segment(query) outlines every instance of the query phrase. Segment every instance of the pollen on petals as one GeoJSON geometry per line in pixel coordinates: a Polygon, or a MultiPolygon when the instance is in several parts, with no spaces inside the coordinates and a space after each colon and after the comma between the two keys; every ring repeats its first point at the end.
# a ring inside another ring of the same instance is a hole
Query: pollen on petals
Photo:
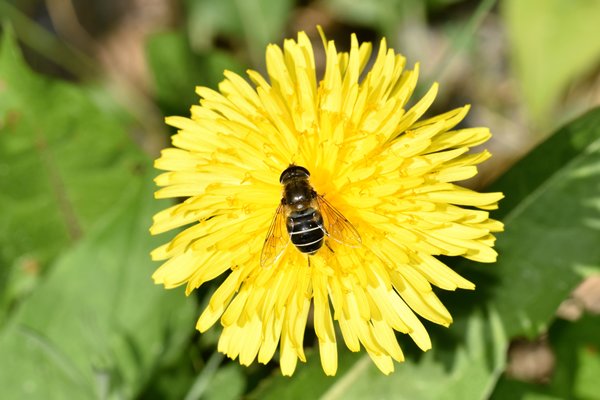
{"type": "Polygon", "coordinates": [[[166,122],[178,130],[154,165],[163,172],[156,177],[156,197],[184,199],[155,214],[150,232],[155,235],[179,228],[177,235],[151,253],[152,259],[164,262],[153,275],[154,282],[169,288],[185,285],[187,294],[215,278],[224,276],[197,321],[196,328],[203,333],[218,323],[222,329],[217,350],[245,365],[271,362],[277,355],[282,375],[291,376],[305,359],[306,326],[314,326],[311,344],[318,352],[325,375],[336,375],[339,351],[365,351],[382,373],[390,374],[405,357],[396,337],[398,332],[408,335],[423,352],[431,348],[431,342],[423,320],[449,327],[453,317],[436,295],[438,290],[475,289],[475,285],[440,261],[439,256],[457,256],[486,264],[496,261],[495,233],[503,230],[502,223],[490,218],[490,211],[496,209],[503,193],[479,193],[456,184],[477,174],[477,166],[491,156],[488,151],[470,152],[490,138],[491,132],[485,127],[457,127],[469,112],[469,105],[423,119],[439,91],[435,82],[421,98],[412,98],[418,81],[420,65],[411,66],[382,39],[374,55],[372,43],[362,43],[352,34],[349,52],[343,52],[321,32],[326,65],[322,77],[317,74],[312,40],[302,31],[296,40],[285,40],[282,47],[271,43],[266,50],[266,76],[248,70],[246,78],[227,70],[217,90],[198,86],[199,104],[191,107],[191,117],[167,117],[166,122]],[[321,214],[327,235],[315,255],[307,256],[292,244],[285,223],[298,224],[287,205],[282,203],[281,173],[292,164],[308,169],[311,201],[298,207],[321,214]],[[266,246],[277,253],[266,262],[260,262],[266,246]]]}

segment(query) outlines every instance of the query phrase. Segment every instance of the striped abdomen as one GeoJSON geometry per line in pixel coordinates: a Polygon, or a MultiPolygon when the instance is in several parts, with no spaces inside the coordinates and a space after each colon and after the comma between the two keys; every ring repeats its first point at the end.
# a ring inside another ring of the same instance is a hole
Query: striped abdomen
{"type": "Polygon", "coordinates": [[[324,232],[322,228],[323,224],[323,220],[319,211],[311,207],[309,207],[303,210],[291,212],[288,217],[286,223],[287,230],[290,235],[292,243],[296,246],[299,251],[311,255],[315,253],[322,247],[324,238],[324,232]]]}

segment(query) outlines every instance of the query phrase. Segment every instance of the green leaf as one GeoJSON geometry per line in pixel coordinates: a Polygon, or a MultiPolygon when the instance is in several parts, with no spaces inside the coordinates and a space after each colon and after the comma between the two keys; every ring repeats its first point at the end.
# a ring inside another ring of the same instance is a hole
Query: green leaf
{"type": "Polygon", "coordinates": [[[163,361],[173,357],[180,352],[192,333],[195,314],[194,300],[185,297],[181,291],[168,291],[152,284],[150,277],[154,266],[149,257],[149,251],[160,244],[161,239],[153,238],[147,233],[150,217],[165,205],[153,199],[152,193],[154,188],[149,174],[145,174],[130,187],[127,196],[114,206],[114,212],[105,217],[105,221],[70,251],[60,258],[48,276],[22,305],[0,336],[0,358],[5,366],[0,377],[0,385],[6,398],[80,399],[113,397],[122,398],[134,398],[150,380],[163,361]]]}
{"type": "Polygon", "coordinates": [[[536,336],[547,328],[562,300],[566,298],[581,279],[580,269],[600,267],[600,160],[600,107],[577,119],[560,130],[515,166],[497,182],[491,190],[504,191],[507,200],[500,203],[500,212],[504,214],[505,232],[498,235],[497,250],[500,255],[497,264],[490,266],[491,280],[489,302],[497,307],[509,336],[522,335],[536,336]]]}
{"type": "Polygon", "coordinates": [[[469,399],[486,398],[504,366],[504,357],[507,341],[499,319],[495,313],[472,312],[467,318],[459,318],[451,331],[444,330],[445,333],[453,335],[455,340],[450,343],[434,343],[432,350],[424,354],[420,360],[408,359],[405,363],[396,365],[396,372],[389,376],[384,376],[364,353],[360,356],[352,355],[345,349],[340,349],[339,370],[334,378],[325,377],[321,370],[317,354],[311,354],[309,365],[300,367],[293,379],[277,376],[254,392],[252,398],[269,399],[294,399],[317,398],[332,400],[337,399],[391,398],[398,399],[469,399]]]}
{"type": "Polygon", "coordinates": [[[557,101],[569,84],[582,75],[593,70],[600,60],[600,23],[600,0],[531,0],[527,1],[515,0],[503,0],[502,5],[503,17],[507,27],[514,69],[519,80],[526,102],[535,121],[539,123],[544,121],[550,114],[557,101]]]}
{"type": "Polygon", "coordinates": [[[0,48],[0,175],[0,244],[0,301],[2,309],[35,285],[36,278],[59,253],[85,235],[123,195],[130,191],[131,183],[139,179],[139,168],[148,159],[139,151],[122,127],[122,121],[95,104],[92,95],[85,90],[64,82],[52,81],[34,74],[25,65],[9,30],[5,29],[0,48]]]}
{"type": "Polygon", "coordinates": [[[161,365],[179,354],[192,332],[195,302],[178,292],[169,292],[153,285],[150,276],[155,266],[150,260],[149,251],[163,241],[149,236],[148,229],[153,214],[165,205],[153,200],[150,161],[134,144],[123,127],[123,111],[112,104],[98,104],[95,93],[74,85],[37,76],[26,67],[9,30],[5,30],[0,51],[0,205],[0,307],[14,311],[0,331],[1,387],[6,398],[131,398],[137,395],[161,365]]]}
{"type": "Polygon", "coordinates": [[[203,399],[210,400],[233,400],[241,398],[246,384],[244,373],[246,368],[237,364],[230,363],[218,369],[210,382],[203,399]]]}
{"type": "Polygon", "coordinates": [[[149,65],[154,77],[155,87],[155,95],[165,115],[178,115],[187,114],[191,105],[198,102],[198,97],[195,92],[195,87],[201,85],[216,88],[218,83],[223,79],[223,70],[227,69],[240,73],[243,69],[235,59],[226,53],[218,50],[212,50],[199,55],[191,51],[189,43],[184,35],[178,32],[169,32],[152,35],[147,43],[146,54],[149,65]]]}

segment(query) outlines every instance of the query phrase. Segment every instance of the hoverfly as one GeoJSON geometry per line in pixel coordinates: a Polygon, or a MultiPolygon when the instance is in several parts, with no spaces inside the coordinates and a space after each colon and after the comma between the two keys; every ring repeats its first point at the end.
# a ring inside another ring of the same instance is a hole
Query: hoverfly
{"type": "Polygon", "coordinates": [[[349,221],[322,196],[315,191],[309,182],[310,173],[306,168],[292,164],[282,172],[280,179],[283,189],[283,196],[274,216],[263,246],[260,262],[262,267],[266,267],[275,263],[283,253],[290,241],[294,244],[299,251],[308,255],[314,255],[323,245],[325,236],[343,244],[353,247],[361,246],[361,239],[359,234],[349,221]]]}

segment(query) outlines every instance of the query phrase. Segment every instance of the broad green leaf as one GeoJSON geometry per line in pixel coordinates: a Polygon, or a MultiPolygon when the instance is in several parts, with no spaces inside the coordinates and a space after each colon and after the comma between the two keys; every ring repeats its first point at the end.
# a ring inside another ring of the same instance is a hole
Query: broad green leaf
{"type": "Polygon", "coordinates": [[[105,220],[77,245],[58,260],[47,277],[25,301],[0,335],[0,358],[3,366],[0,381],[3,395],[7,398],[81,399],[92,398],[134,398],[151,379],[162,363],[179,353],[193,331],[195,313],[193,300],[185,297],[181,291],[168,291],[152,284],[150,276],[155,265],[149,260],[149,251],[160,244],[161,239],[150,237],[147,231],[151,215],[165,206],[152,198],[154,188],[149,174],[145,174],[130,186],[126,196],[113,206],[113,212],[105,215],[105,220]]]}
{"type": "Polygon", "coordinates": [[[230,363],[218,369],[211,381],[209,383],[205,395],[202,399],[211,400],[235,400],[241,398],[246,385],[244,373],[246,368],[237,364],[230,363]]]}
{"type": "Polygon", "coordinates": [[[155,95],[165,115],[180,115],[187,114],[191,105],[198,103],[198,97],[195,92],[195,87],[201,85],[216,88],[218,83],[223,79],[223,70],[227,69],[240,73],[242,69],[238,62],[226,53],[215,49],[206,52],[200,55],[193,53],[185,36],[178,32],[168,32],[153,35],[148,41],[146,48],[146,53],[149,65],[154,77],[155,87],[155,95]]]}
{"type": "Polygon", "coordinates": [[[523,334],[534,336],[540,333],[549,325],[560,302],[567,297],[581,279],[580,268],[600,268],[600,170],[600,109],[595,109],[564,127],[517,164],[491,188],[505,192],[506,200],[500,203],[500,213],[504,214],[505,232],[498,235],[497,248],[500,255],[497,264],[488,267],[493,281],[490,287],[489,300],[498,310],[510,337],[523,334]]]}
{"type": "Polygon", "coordinates": [[[503,0],[502,5],[503,16],[508,32],[514,69],[518,78],[527,105],[535,121],[541,123],[550,116],[553,107],[568,85],[583,74],[593,71],[600,61],[600,23],[600,0],[530,0],[526,1],[516,0],[503,0]]]}
{"type": "Polygon", "coordinates": [[[507,342],[499,318],[493,312],[485,315],[481,312],[474,312],[465,319],[459,319],[452,328],[455,341],[447,347],[442,343],[434,343],[433,349],[418,360],[409,359],[404,363],[396,365],[396,371],[390,376],[383,375],[372,363],[366,355],[352,355],[345,349],[340,349],[339,370],[334,378],[325,377],[320,368],[317,354],[311,354],[311,362],[306,366],[300,366],[293,379],[282,377],[276,377],[255,392],[252,398],[263,399],[294,399],[317,398],[332,400],[339,399],[391,398],[396,399],[474,399],[487,397],[504,365],[504,356],[507,342]]]}
{"type": "Polygon", "coordinates": [[[87,89],[37,76],[26,67],[9,32],[5,30],[0,51],[0,174],[0,243],[0,288],[2,307],[14,306],[14,300],[20,300],[19,306],[0,332],[1,386],[5,398],[78,398],[135,397],[160,366],[180,352],[193,326],[194,301],[178,293],[170,293],[152,284],[150,277],[154,266],[147,253],[161,241],[150,238],[147,230],[153,213],[164,206],[153,200],[149,160],[137,148],[124,129],[122,111],[112,105],[96,103],[97,96],[87,89]],[[30,298],[20,295],[31,290],[30,298]]]}
{"type": "Polygon", "coordinates": [[[139,179],[139,168],[146,160],[122,127],[122,121],[95,104],[92,95],[85,90],[64,82],[52,81],[32,73],[25,65],[9,30],[4,30],[0,51],[0,175],[0,244],[0,304],[0,309],[34,286],[35,279],[60,252],[84,236],[114,205],[131,188],[131,183],[139,179]]]}

